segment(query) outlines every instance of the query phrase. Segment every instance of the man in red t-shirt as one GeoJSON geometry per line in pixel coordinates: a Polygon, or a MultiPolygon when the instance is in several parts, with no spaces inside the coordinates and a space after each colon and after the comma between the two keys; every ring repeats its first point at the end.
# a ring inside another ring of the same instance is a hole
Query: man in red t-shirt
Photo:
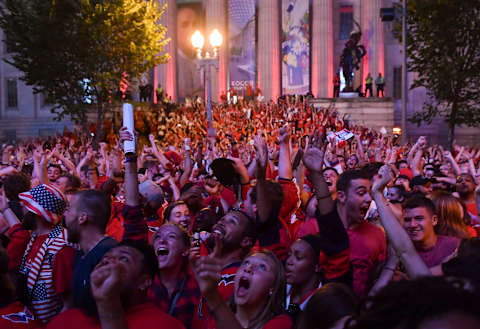
{"type": "MultiPolygon", "coordinates": [[[[365,296],[372,281],[375,268],[386,259],[386,238],[382,230],[374,225],[365,221],[364,218],[371,202],[369,177],[364,172],[357,170],[347,171],[338,177],[336,188],[336,200],[333,201],[329,190],[322,173],[323,161],[323,147],[324,137],[317,134],[314,138],[313,147],[305,152],[304,162],[310,173],[310,177],[315,189],[318,202],[317,209],[320,209],[323,216],[338,217],[341,221],[347,232],[349,239],[349,257],[353,271],[353,284],[355,293],[361,297],[365,296]]],[[[345,264],[340,258],[331,260],[332,265],[338,262],[345,264]]],[[[331,273],[332,277],[342,275],[343,270],[338,273],[331,273]]],[[[322,217],[316,220],[322,221],[322,217]]],[[[335,270],[334,265],[331,270],[335,270]]],[[[324,265],[325,269],[329,268],[324,265]]]]}
{"type": "Polygon", "coordinates": [[[463,173],[458,176],[456,184],[456,191],[459,195],[460,199],[465,205],[469,213],[474,216],[478,216],[478,209],[477,209],[474,195],[475,189],[475,183],[474,179],[471,174],[463,173]]]}

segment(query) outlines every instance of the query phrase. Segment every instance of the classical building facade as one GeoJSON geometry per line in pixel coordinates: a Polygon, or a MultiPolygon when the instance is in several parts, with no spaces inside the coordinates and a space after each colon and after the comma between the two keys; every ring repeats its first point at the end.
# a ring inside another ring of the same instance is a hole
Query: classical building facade
{"type": "MultiPolygon", "coordinates": [[[[385,102],[390,102],[387,107],[393,107],[394,125],[401,126],[401,84],[402,48],[392,31],[392,22],[381,22],[380,8],[391,7],[395,1],[391,0],[309,0],[310,28],[310,89],[315,97],[324,99],[333,97],[333,79],[340,66],[340,56],[351,31],[356,28],[356,21],[360,26],[363,35],[359,43],[364,45],[367,51],[359,70],[355,72],[354,86],[365,90],[365,78],[369,72],[374,80],[380,72],[385,78],[385,102]]],[[[218,72],[214,72],[212,81],[214,101],[230,89],[229,64],[230,59],[228,38],[229,24],[229,5],[233,0],[206,0],[200,1],[162,0],[168,7],[162,22],[168,26],[168,35],[172,40],[167,51],[172,55],[172,59],[168,64],[160,66],[154,70],[154,83],[162,85],[168,95],[177,100],[179,83],[177,74],[176,45],[178,37],[176,33],[178,10],[185,3],[202,3],[205,16],[204,32],[207,36],[214,28],[218,28],[226,37],[220,52],[220,63],[218,72]]],[[[286,9],[285,3],[290,4],[297,1],[267,0],[256,0],[255,4],[256,30],[256,60],[255,87],[260,88],[266,99],[274,99],[282,94],[282,65],[281,41],[282,18],[286,9]]],[[[406,128],[412,141],[420,135],[427,135],[435,143],[447,143],[447,127],[441,119],[437,119],[430,125],[422,125],[421,127],[408,123],[406,128]]],[[[418,88],[408,91],[407,117],[411,116],[415,111],[421,108],[427,96],[425,90],[418,88]]],[[[463,128],[457,130],[457,140],[471,144],[479,141],[477,129],[463,128]]],[[[408,80],[410,84],[415,77],[415,73],[408,73],[408,80]]]]}
{"type": "MultiPolygon", "coordinates": [[[[191,90],[195,90],[196,86],[190,86],[195,79],[179,77],[179,72],[189,71],[185,74],[195,75],[195,65],[186,61],[186,44],[190,43],[188,34],[197,27],[196,17],[192,10],[200,10],[203,17],[198,24],[207,36],[216,27],[224,35],[224,41],[219,52],[219,69],[212,72],[212,97],[215,102],[233,86],[231,63],[237,59],[233,56],[230,38],[233,20],[243,21],[244,30],[254,17],[253,39],[254,47],[254,68],[242,67],[243,73],[249,72],[253,88],[259,87],[266,99],[276,99],[284,90],[282,84],[282,67],[284,59],[282,26],[288,7],[302,1],[308,1],[308,63],[308,89],[324,103],[332,100],[334,75],[340,68],[340,56],[352,30],[356,29],[356,22],[361,27],[362,37],[359,43],[364,45],[367,53],[354,77],[354,88],[365,89],[365,78],[369,72],[374,80],[380,72],[385,78],[385,97],[379,101],[388,103],[385,108],[393,108],[394,125],[400,126],[401,100],[401,80],[402,48],[393,34],[391,22],[381,22],[380,8],[393,6],[393,0],[189,0],[157,0],[167,6],[161,22],[168,27],[167,35],[171,40],[165,50],[171,57],[170,61],[153,69],[151,76],[154,87],[160,86],[175,102],[185,94],[183,90],[188,83],[191,90]]],[[[0,67],[0,137],[20,137],[28,135],[46,135],[63,130],[64,125],[71,127],[69,122],[54,123],[49,104],[44,103],[42,95],[34,94],[31,87],[25,86],[20,79],[21,73],[1,60],[0,67]]],[[[435,142],[446,143],[446,125],[440,120],[435,120],[433,125],[418,127],[408,123],[407,130],[411,140],[422,134],[426,134],[435,142]]],[[[418,89],[408,91],[408,116],[421,107],[426,98],[426,90],[418,89]]],[[[459,128],[457,140],[473,144],[480,136],[476,130],[459,128]]],[[[9,56],[7,49],[2,44],[2,54],[4,58],[9,56]]],[[[414,73],[408,73],[408,82],[414,81],[414,73]]],[[[368,102],[362,102],[363,106],[368,107],[368,102]]]]}

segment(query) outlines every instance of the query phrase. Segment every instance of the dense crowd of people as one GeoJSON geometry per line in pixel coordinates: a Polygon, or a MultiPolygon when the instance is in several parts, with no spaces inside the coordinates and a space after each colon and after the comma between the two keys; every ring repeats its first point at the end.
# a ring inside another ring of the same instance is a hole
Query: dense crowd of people
{"type": "Polygon", "coordinates": [[[285,97],[275,102],[242,101],[214,106],[213,119],[216,136],[208,133],[204,104],[198,100],[135,114],[135,135],[122,126],[117,114],[103,124],[103,135],[94,137],[97,131],[68,131],[54,137],[29,139],[16,144],[2,145],[0,212],[0,328],[283,328],[480,328],[478,307],[480,268],[480,220],[480,149],[455,144],[450,152],[421,136],[415,144],[400,145],[397,138],[348,122],[332,108],[315,108],[303,97],[285,97]],[[137,152],[124,154],[122,143],[135,140],[137,152]]]}

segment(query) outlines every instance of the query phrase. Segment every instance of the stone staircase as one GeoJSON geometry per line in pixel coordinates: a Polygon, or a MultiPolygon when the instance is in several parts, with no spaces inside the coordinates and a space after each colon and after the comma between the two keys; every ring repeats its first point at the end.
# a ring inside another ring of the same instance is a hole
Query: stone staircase
{"type": "Polygon", "coordinates": [[[390,135],[395,124],[394,115],[395,112],[393,99],[389,98],[340,98],[336,99],[328,98],[319,98],[311,101],[314,106],[319,108],[324,107],[335,106],[338,112],[344,115],[346,119],[353,123],[378,130],[385,128],[390,135]]]}

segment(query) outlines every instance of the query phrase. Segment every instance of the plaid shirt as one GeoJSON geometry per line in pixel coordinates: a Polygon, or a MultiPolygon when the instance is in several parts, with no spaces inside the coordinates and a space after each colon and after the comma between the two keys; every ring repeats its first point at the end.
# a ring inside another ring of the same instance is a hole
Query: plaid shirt
{"type": "Polygon", "coordinates": [[[174,291],[170,297],[168,291],[162,283],[158,275],[156,275],[152,286],[149,292],[150,299],[160,308],[165,312],[168,313],[172,307],[173,311],[169,314],[171,315],[183,323],[187,329],[191,328],[193,317],[195,313],[196,305],[198,305],[201,295],[198,285],[191,270],[187,270],[181,273],[177,281],[177,284],[174,291]],[[174,306],[172,304],[177,294],[180,294],[174,306]]]}

